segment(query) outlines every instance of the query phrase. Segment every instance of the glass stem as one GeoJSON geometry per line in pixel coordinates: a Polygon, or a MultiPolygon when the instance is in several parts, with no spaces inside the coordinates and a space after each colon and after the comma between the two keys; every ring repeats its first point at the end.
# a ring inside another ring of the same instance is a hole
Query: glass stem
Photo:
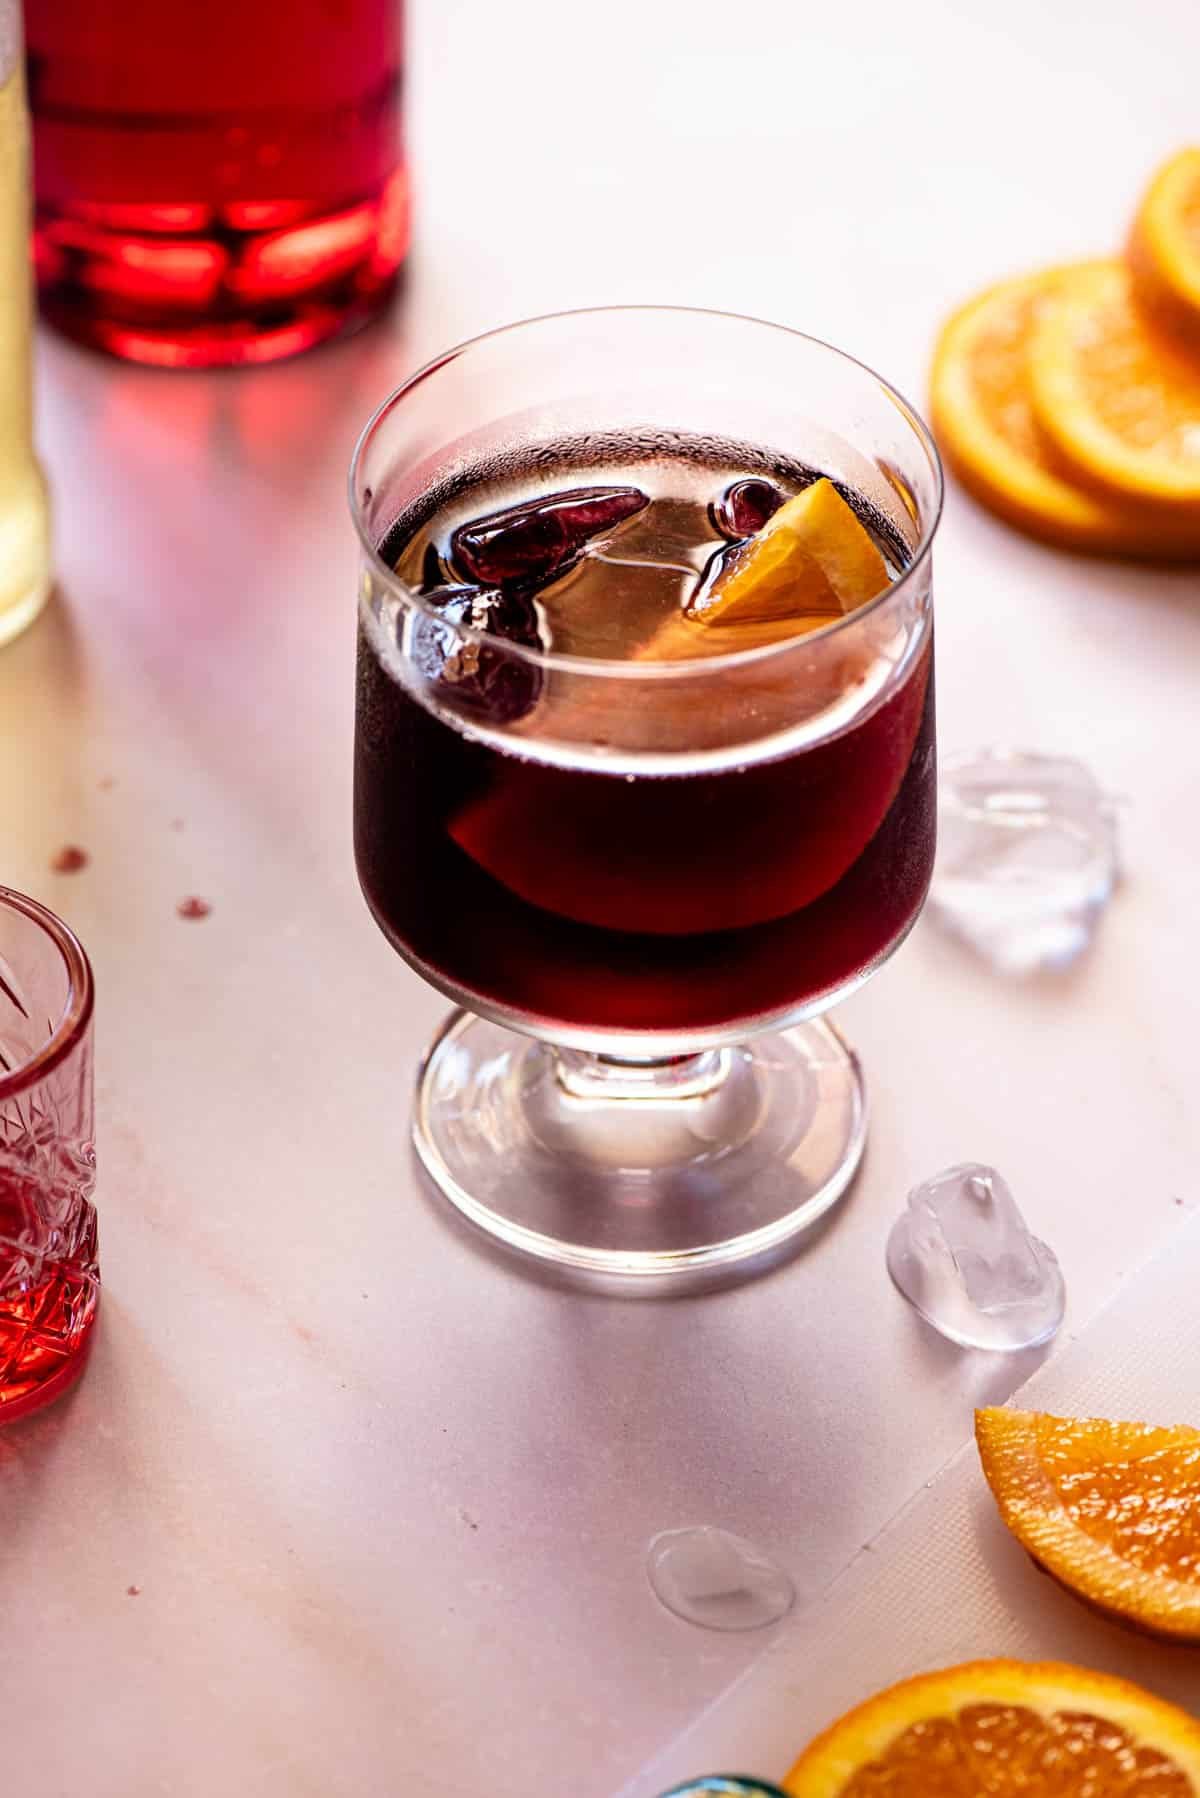
{"type": "Polygon", "coordinates": [[[579,1099],[609,1102],[619,1100],[659,1102],[703,1097],[715,1091],[727,1079],[733,1054],[727,1047],[681,1056],[635,1058],[620,1058],[563,1048],[554,1050],[557,1080],[562,1090],[579,1099]]]}

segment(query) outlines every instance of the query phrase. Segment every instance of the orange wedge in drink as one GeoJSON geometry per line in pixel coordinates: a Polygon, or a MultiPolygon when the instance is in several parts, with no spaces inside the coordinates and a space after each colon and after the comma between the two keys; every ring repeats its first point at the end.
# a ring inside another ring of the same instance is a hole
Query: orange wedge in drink
{"type": "Polygon", "coordinates": [[[888,584],[886,564],[869,534],[830,480],[824,476],[785,502],[753,537],[691,615],[704,626],[814,619],[817,628],[872,598],[888,584]]]}
{"type": "Polygon", "coordinates": [[[1140,504],[1174,514],[1179,522],[1200,534],[1200,359],[1150,320],[1135,298],[1133,274],[1124,263],[1112,261],[1077,268],[1064,275],[1036,314],[1029,341],[1030,386],[1035,420],[1076,480],[1117,504],[1140,504]]]}
{"type": "Polygon", "coordinates": [[[1041,1566],[1078,1596],[1108,1614],[1154,1634],[1200,1642],[1200,1429],[1055,1417],[1038,1413],[986,1408],[976,1413],[976,1433],[983,1469],[1006,1525],[1041,1566]]]}
{"type": "Polygon", "coordinates": [[[1085,1798],[1200,1798],[1200,1724],[1180,1709],[1121,1679],[1063,1664],[990,1659],[919,1676],[887,1689],[840,1719],[806,1750],[784,1781],[784,1790],[798,1798],[1085,1798]]]}
{"type": "Polygon", "coordinates": [[[1146,505],[1092,491],[1068,473],[1035,418],[1030,373],[1030,341],[1041,316],[1062,291],[1105,265],[1092,263],[1061,266],[995,285],[963,306],[946,324],[937,343],[931,377],[931,417],[939,448],[958,478],[981,503],[1024,532],[1059,546],[1094,553],[1175,560],[1200,559],[1200,521],[1166,519],[1146,505]]]}
{"type": "Polygon", "coordinates": [[[814,632],[870,601],[890,584],[886,563],[871,536],[829,478],[822,477],[784,503],[756,535],[731,557],[722,573],[704,596],[664,623],[640,653],[639,659],[674,659],[731,652],[814,632]]]}
{"type": "Polygon", "coordinates": [[[1134,221],[1127,252],[1139,300],[1169,329],[1190,340],[1195,350],[1200,353],[1200,147],[1189,147],[1177,153],[1159,168],[1149,184],[1134,221]]]}

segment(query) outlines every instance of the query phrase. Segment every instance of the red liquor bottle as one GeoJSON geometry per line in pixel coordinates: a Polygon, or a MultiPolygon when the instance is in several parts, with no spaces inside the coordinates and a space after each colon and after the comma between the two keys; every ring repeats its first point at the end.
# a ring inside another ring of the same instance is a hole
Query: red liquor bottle
{"type": "Polygon", "coordinates": [[[264,362],[295,353],[363,323],[386,302],[408,244],[408,198],[400,135],[401,12],[393,0],[179,0],[170,7],[157,0],[26,0],[27,50],[35,144],[36,256],[42,312],[67,334],[126,358],[170,367],[264,362]]]}

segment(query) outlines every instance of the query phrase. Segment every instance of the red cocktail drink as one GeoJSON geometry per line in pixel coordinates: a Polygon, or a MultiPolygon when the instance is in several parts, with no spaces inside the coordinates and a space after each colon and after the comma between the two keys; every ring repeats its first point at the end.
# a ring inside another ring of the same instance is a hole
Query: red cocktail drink
{"type": "Polygon", "coordinates": [[[823,1014],[885,962],[918,917],[933,867],[935,767],[930,549],[942,495],[935,451],[918,418],[876,375],[823,344],[744,318],[637,308],[538,319],[463,345],[414,375],[366,427],[350,482],[361,545],[354,839],[361,886],[379,926],[408,963],[461,1006],[428,1050],[417,1083],[413,1140],[432,1181],[462,1214],[505,1245],[560,1269],[653,1292],[693,1273],[762,1265],[846,1191],[865,1145],[866,1096],[859,1062],[823,1014]]]}
{"type": "MultiPolygon", "coordinates": [[[[356,836],[360,876],[373,912],[391,939],[430,979],[472,1007],[522,1014],[548,1036],[559,1030],[692,1035],[823,1006],[874,967],[906,933],[922,905],[932,866],[936,819],[931,646],[925,642],[900,678],[838,731],[788,729],[791,674],[779,684],[764,670],[758,705],[786,727],[744,742],[745,688],[718,678],[660,682],[650,693],[613,680],[595,694],[537,665],[538,649],[625,659],[632,673],[647,668],[660,622],[722,553],[726,495],[750,484],[744,463],[719,468],[702,442],[695,460],[628,451],[622,466],[506,471],[501,509],[454,527],[436,515],[417,528],[400,519],[383,551],[425,589],[426,616],[401,618],[398,636],[365,625],[360,637],[356,836]],[[467,669],[451,628],[473,614],[502,642],[478,647],[467,669]],[[658,739],[691,733],[696,754],[664,757],[658,739]],[[469,546],[474,539],[487,545],[473,581],[469,546]],[[582,512],[574,537],[555,525],[582,512]]],[[[449,513],[459,519],[472,500],[458,494],[449,513]]],[[[864,670],[846,663],[848,689],[864,670]]]]}

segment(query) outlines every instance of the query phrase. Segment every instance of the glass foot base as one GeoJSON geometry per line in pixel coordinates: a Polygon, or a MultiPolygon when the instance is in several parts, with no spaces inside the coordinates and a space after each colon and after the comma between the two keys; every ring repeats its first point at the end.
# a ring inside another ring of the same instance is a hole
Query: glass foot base
{"type": "Polygon", "coordinates": [[[473,1224],[512,1250],[583,1278],[649,1293],[691,1279],[736,1269],[747,1277],[771,1264],[845,1192],[861,1160],[866,1136],[866,1095],[858,1060],[829,1021],[816,1019],[731,1047],[668,1061],[632,1063],[561,1050],[460,1011],[450,1018],[427,1055],[418,1081],[413,1136],[423,1165],[445,1197],[473,1224]]]}

